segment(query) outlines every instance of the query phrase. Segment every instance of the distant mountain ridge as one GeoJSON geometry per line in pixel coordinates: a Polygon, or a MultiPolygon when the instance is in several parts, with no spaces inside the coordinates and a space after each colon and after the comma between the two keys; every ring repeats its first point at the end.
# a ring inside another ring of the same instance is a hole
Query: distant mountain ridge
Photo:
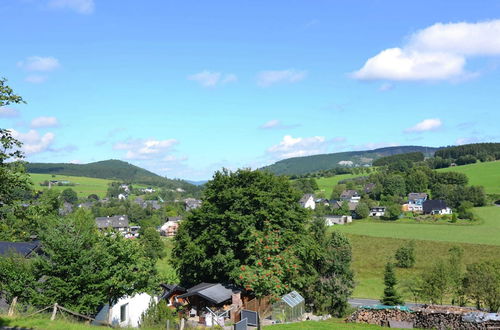
{"type": "Polygon", "coordinates": [[[314,155],[301,157],[297,157],[281,160],[271,165],[262,168],[262,170],[266,170],[279,175],[298,175],[345,166],[351,162],[353,166],[371,165],[374,160],[382,157],[413,152],[421,152],[427,157],[431,157],[440,148],[420,146],[398,146],[394,147],[389,147],[360,151],[354,151],[314,155]]]}
{"type": "Polygon", "coordinates": [[[54,174],[89,177],[124,181],[125,182],[145,184],[145,185],[164,186],[170,188],[181,188],[185,189],[194,186],[186,181],[178,179],[169,179],[139,167],[120,160],[107,160],[84,164],[56,163],[26,163],[26,169],[30,173],[54,174]]]}

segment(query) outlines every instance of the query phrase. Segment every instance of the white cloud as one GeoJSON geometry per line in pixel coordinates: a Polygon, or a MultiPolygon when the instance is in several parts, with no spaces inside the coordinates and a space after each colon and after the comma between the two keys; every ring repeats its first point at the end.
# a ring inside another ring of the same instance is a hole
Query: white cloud
{"type": "Polygon", "coordinates": [[[10,129],[13,137],[23,142],[22,150],[28,155],[38,153],[49,150],[50,147],[54,140],[55,136],[54,134],[50,132],[40,135],[38,131],[34,130],[31,130],[26,133],[22,133],[17,131],[13,129],[10,129]]]}
{"type": "Polygon", "coordinates": [[[42,83],[46,81],[47,79],[47,77],[46,76],[36,75],[30,75],[25,78],[25,80],[26,82],[38,84],[38,83],[42,83]]]}
{"type": "Polygon", "coordinates": [[[31,127],[34,128],[54,127],[58,126],[60,124],[59,123],[56,117],[40,117],[33,119],[31,122],[31,127]]]}
{"type": "Polygon", "coordinates": [[[268,148],[267,152],[276,156],[279,158],[286,158],[297,157],[315,154],[323,152],[326,145],[326,141],[325,137],[320,136],[306,137],[304,138],[300,137],[294,138],[290,135],[285,135],[279,144],[273,146],[268,148]]]}
{"type": "Polygon", "coordinates": [[[161,140],[151,139],[144,140],[140,139],[136,140],[124,141],[116,143],[113,147],[113,149],[118,150],[126,150],[125,158],[130,159],[140,159],[144,160],[158,158],[166,157],[166,153],[170,152],[174,145],[178,144],[178,140],[174,139],[161,140]]]}
{"type": "Polygon", "coordinates": [[[262,87],[267,87],[279,83],[295,83],[300,81],[304,79],[307,75],[307,71],[303,71],[292,69],[285,70],[276,70],[264,71],[260,72],[257,76],[257,84],[262,87]]]}
{"type": "Polygon", "coordinates": [[[31,56],[22,61],[18,61],[17,65],[27,71],[31,71],[46,72],[52,71],[60,67],[60,64],[57,58],[51,57],[31,56]]]}
{"type": "Polygon", "coordinates": [[[19,116],[20,115],[18,110],[13,108],[7,107],[0,107],[0,118],[14,118],[19,116]]]}
{"type": "Polygon", "coordinates": [[[259,128],[264,129],[289,129],[294,128],[300,126],[296,124],[292,125],[287,125],[283,124],[280,120],[275,119],[267,122],[260,126],[259,128]]]}
{"type": "Polygon", "coordinates": [[[49,2],[49,6],[53,8],[69,9],[77,12],[83,14],[90,14],[94,11],[95,7],[94,0],[52,0],[49,2]]]}
{"type": "Polygon", "coordinates": [[[81,161],[77,159],[73,159],[75,160],[70,160],[69,163],[72,164],[81,164],[81,161]]]}
{"type": "Polygon", "coordinates": [[[415,133],[427,131],[434,131],[438,129],[442,126],[442,122],[440,119],[436,118],[432,118],[430,119],[426,119],[409,128],[404,131],[407,133],[415,133]]]}
{"type": "Polygon", "coordinates": [[[340,161],[337,163],[342,166],[352,166],[354,165],[353,161],[349,161],[344,160],[340,161]]]}
{"type": "Polygon", "coordinates": [[[375,80],[379,79],[392,80],[459,80],[470,76],[465,70],[467,58],[474,56],[500,56],[500,20],[493,20],[484,22],[472,23],[438,23],[417,32],[410,36],[407,43],[403,47],[389,48],[368,59],[362,68],[352,74],[353,78],[361,80],[375,80]]]}
{"type": "Polygon", "coordinates": [[[197,82],[204,87],[214,87],[220,84],[225,84],[237,81],[237,76],[231,73],[227,74],[224,74],[220,72],[214,72],[205,70],[198,73],[187,76],[188,80],[196,81],[197,82]]]}

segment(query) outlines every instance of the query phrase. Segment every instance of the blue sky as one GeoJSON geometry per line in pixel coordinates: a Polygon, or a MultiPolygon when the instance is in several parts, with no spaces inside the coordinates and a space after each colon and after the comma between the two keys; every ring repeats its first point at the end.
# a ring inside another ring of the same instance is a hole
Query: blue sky
{"type": "Polygon", "coordinates": [[[500,140],[500,1],[494,1],[413,1],[244,1],[2,0],[0,4],[2,47],[0,54],[0,75],[9,79],[9,83],[29,104],[0,109],[0,126],[12,129],[15,136],[22,140],[29,161],[84,163],[113,158],[127,161],[166,176],[190,179],[207,179],[219,168],[260,167],[284,158],[319,153],[367,149],[395,145],[418,145],[437,146],[500,140]]]}

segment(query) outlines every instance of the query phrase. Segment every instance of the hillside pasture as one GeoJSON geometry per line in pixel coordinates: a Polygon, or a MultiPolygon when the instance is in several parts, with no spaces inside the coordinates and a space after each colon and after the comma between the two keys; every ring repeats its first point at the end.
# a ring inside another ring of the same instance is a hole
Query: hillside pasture
{"type": "Polygon", "coordinates": [[[320,192],[324,192],[326,198],[329,198],[334,186],[338,184],[340,180],[341,181],[346,179],[350,179],[362,176],[365,176],[369,174],[343,174],[341,175],[336,175],[331,177],[327,177],[317,178],[315,179],[318,185],[319,189],[320,192]]]}
{"type": "Polygon", "coordinates": [[[423,223],[412,222],[403,220],[393,221],[372,221],[369,219],[357,220],[348,225],[340,226],[334,228],[348,234],[353,234],[377,237],[389,237],[393,238],[462,243],[495,245],[500,246],[500,207],[492,206],[488,207],[475,208],[474,212],[479,219],[468,225],[462,224],[454,224],[448,223],[443,220],[441,224],[423,223]]]}
{"type": "Polygon", "coordinates": [[[31,173],[30,175],[34,185],[34,189],[39,190],[47,189],[49,187],[43,186],[39,184],[47,180],[69,181],[75,184],[75,186],[52,186],[51,189],[55,189],[61,191],[67,188],[70,188],[77,192],[78,197],[86,197],[91,194],[96,194],[101,198],[105,197],[108,188],[108,184],[114,181],[111,180],[85,177],[71,176],[62,175],[40,174],[31,173]]]}
{"type": "Polygon", "coordinates": [[[469,185],[482,185],[485,189],[486,193],[491,194],[500,194],[500,161],[494,161],[492,162],[488,162],[465,165],[439,169],[438,172],[457,172],[461,173],[466,174],[469,179],[469,185]]]}
{"type": "MultiPolygon", "coordinates": [[[[382,296],[384,287],[383,280],[384,268],[387,261],[394,257],[395,251],[401,246],[410,242],[410,239],[403,239],[347,234],[351,242],[353,251],[353,267],[355,274],[356,288],[352,297],[378,299],[382,296]]],[[[460,246],[464,252],[464,263],[467,264],[484,260],[495,260],[500,262],[500,246],[490,245],[446,242],[441,242],[425,240],[414,240],[415,244],[416,258],[416,263],[414,267],[409,269],[396,269],[397,278],[400,283],[407,277],[411,275],[418,275],[430,268],[438,258],[446,258],[449,249],[454,246],[460,246]]],[[[402,293],[406,301],[412,301],[412,297],[408,294],[402,293]]]]}

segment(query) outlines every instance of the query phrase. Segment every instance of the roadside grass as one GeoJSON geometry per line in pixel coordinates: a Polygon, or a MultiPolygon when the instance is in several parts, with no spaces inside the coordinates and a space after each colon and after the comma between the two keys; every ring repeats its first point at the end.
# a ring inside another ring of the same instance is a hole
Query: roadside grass
{"type": "Polygon", "coordinates": [[[48,187],[39,185],[46,180],[66,180],[76,184],[73,186],[54,186],[50,189],[55,189],[61,191],[67,188],[71,188],[77,192],[78,197],[86,197],[91,194],[95,194],[102,198],[106,196],[107,189],[109,183],[113,182],[113,180],[95,178],[59,175],[55,175],[54,177],[50,174],[42,174],[30,173],[34,185],[34,189],[39,190],[47,189],[48,187]]]}
{"type": "Polygon", "coordinates": [[[486,193],[491,194],[500,194],[500,161],[495,161],[491,162],[479,163],[446,168],[437,170],[440,172],[449,172],[447,171],[464,173],[468,176],[470,185],[480,185],[484,187],[486,193]]]}
{"type": "Polygon", "coordinates": [[[331,177],[327,177],[317,178],[315,179],[318,185],[320,191],[325,193],[326,198],[329,198],[333,189],[333,187],[339,183],[339,181],[368,175],[369,174],[343,174],[341,175],[336,175],[331,177]]]}
{"type": "MultiPolygon", "coordinates": [[[[347,234],[351,242],[353,251],[353,269],[355,273],[356,287],[353,296],[360,298],[368,298],[377,299],[381,298],[384,287],[383,281],[384,267],[387,261],[394,258],[395,251],[401,246],[410,242],[410,239],[406,239],[375,237],[363,235],[347,234]]],[[[396,272],[399,284],[405,278],[414,275],[418,275],[428,269],[440,258],[447,258],[449,249],[455,246],[460,246],[464,252],[464,264],[468,264],[484,260],[495,260],[500,262],[500,246],[496,245],[473,244],[450,242],[442,242],[426,240],[413,240],[415,244],[416,259],[416,263],[414,267],[409,269],[403,269],[397,268],[396,272]]],[[[406,301],[413,301],[411,295],[402,293],[406,301]]],[[[471,227],[463,227],[467,229],[471,227]]]]}
{"type": "Polygon", "coordinates": [[[474,212],[479,219],[469,225],[461,223],[451,224],[442,219],[442,224],[436,224],[427,222],[423,223],[419,223],[415,221],[402,220],[396,221],[374,221],[369,219],[357,220],[348,225],[340,226],[335,226],[335,229],[348,234],[366,235],[376,237],[385,237],[433,241],[496,245],[500,247],[500,207],[492,206],[475,208],[474,212]]]}
{"type": "Polygon", "coordinates": [[[347,323],[342,319],[333,318],[328,320],[322,321],[306,321],[293,323],[283,324],[279,324],[267,326],[264,328],[273,329],[280,329],[284,330],[291,329],[316,329],[320,330],[325,329],[355,329],[383,329],[383,327],[376,325],[353,323],[347,323]]]}

